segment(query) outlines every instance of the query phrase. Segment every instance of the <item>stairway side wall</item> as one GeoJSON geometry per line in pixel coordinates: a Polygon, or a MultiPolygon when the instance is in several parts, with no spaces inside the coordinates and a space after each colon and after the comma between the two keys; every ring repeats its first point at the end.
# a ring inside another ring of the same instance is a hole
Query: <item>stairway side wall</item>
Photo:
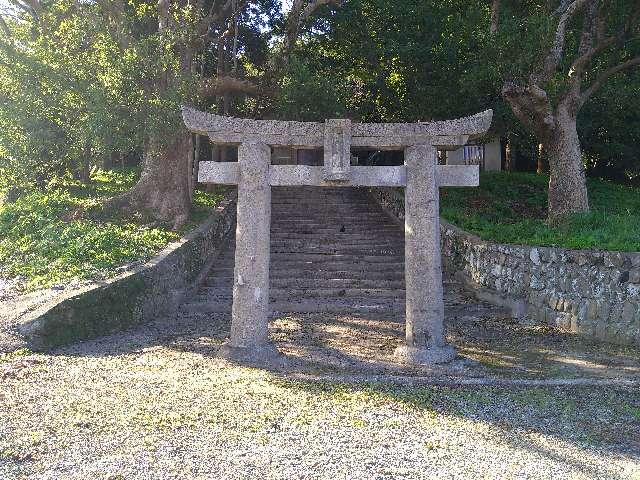
{"type": "MultiPolygon", "coordinates": [[[[610,252],[501,244],[486,241],[443,221],[441,221],[441,237],[444,269],[465,285],[478,299],[509,308],[514,316],[524,322],[552,325],[566,331],[613,343],[640,345],[640,253],[610,252]]],[[[371,195],[390,214],[400,220],[404,219],[404,199],[400,188],[373,188],[371,195]]]]}
{"type": "Polygon", "coordinates": [[[232,190],[203,225],[182,239],[169,245],[158,255],[142,266],[111,279],[95,283],[58,298],[53,302],[34,312],[17,327],[18,332],[32,348],[41,349],[63,345],[80,340],[88,339],[160,318],[174,315],[185,297],[191,294],[205,278],[230,232],[235,227],[236,213],[236,191],[232,190]]]}

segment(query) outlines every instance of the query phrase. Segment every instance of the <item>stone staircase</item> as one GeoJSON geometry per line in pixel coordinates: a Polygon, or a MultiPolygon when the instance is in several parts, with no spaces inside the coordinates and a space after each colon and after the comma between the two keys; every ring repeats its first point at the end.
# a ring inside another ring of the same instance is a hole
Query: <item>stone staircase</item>
{"type": "MultiPolygon", "coordinates": [[[[270,291],[271,309],[274,314],[298,312],[303,313],[321,312],[334,313],[404,313],[404,234],[402,228],[384,213],[380,206],[371,200],[366,190],[352,188],[294,187],[276,187],[272,192],[270,291]]],[[[183,308],[191,312],[231,312],[235,240],[231,238],[199,291],[183,308]]]]}

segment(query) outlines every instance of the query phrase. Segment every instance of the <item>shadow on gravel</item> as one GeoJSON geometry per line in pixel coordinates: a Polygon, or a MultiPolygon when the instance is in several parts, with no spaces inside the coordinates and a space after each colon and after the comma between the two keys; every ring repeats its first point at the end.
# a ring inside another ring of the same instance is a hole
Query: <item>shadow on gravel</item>
{"type": "MultiPolygon", "coordinates": [[[[365,374],[380,375],[391,374],[402,375],[544,379],[611,379],[620,378],[640,380],[640,348],[601,344],[543,326],[522,325],[498,310],[475,302],[457,314],[448,313],[446,321],[447,339],[458,349],[458,358],[449,364],[435,367],[413,367],[395,363],[393,356],[395,350],[404,340],[404,326],[395,315],[374,314],[358,315],[316,314],[288,314],[273,319],[270,324],[270,335],[285,359],[285,365],[277,370],[313,373],[365,374]]],[[[162,320],[120,333],[56,350],[52,354],[102,356],[131,353],[155,346],[213,356],[228,336],[230,327],[230,314],[196,314],[178,315],[175,320],[162,320]]],[[[458,305],[464,305],[464,298],[458,298],[458,305]]]]}
{"type": "MultiPolygon", "coordinates": [[[[376,377],[385,375],[426,376],[436,379],[505,378],[588,378],[603,379],[619,377],[638,378],[638,351],[623,347],[593,344],[552,330],[523,326],[497,313],[468,309],[465,314],[447,317],[448,339],[458,348],[459,358],[450,364],[431,368],[406,367],[393,362],[393,352],[403,339],[403,325],[395,318],[382,315],[285,315],[271,321],[270,334],[285,359],[283,364],[271,366],[231,364],[215,358],[219,347],[229,334],[230,318],[227,314],[195,314],[179,316],[175,321],[160,321],[117,334],[54,351],[53,356],[126,357],[141,357],[149,353],[162,357],[171,352],[198,364],[198,368],[213,372],[244,372],[238,367],[257,367],[268,371],[264,381],[280,389],[329,398],[334,405],[353,404],[364,417],[384,403],[390,402],[424,413],[426,433],[429,419],[437,422],[437,416],[452,417],[465,428],[477,429],[479,442],[488,429],[497,428],[502,441],[516,449],[571,464],[593,478],[602,478],[602,472],[594,469],[584,454],[605,455],[614,454],[640,461],[640,391],[609,386],[604,387],[465,386],[411,386],[376,377]],[[303,375],[315,375],[335,375],[335,380],[306,380],[303,375]],[[357,381],[340,381],[340,375],[360,375],[357,381]],[[556,445],[568,447],[557,451],[556,445]]],[[[624,478],[614,471],[606,473],[606,478],[624,478]]],[[[198,375],[188,370],[185,375],[198,375]]]]}
{"type": "MultiPolygon", "coordinates": [[[[585,450],[595,453],[615,453],[640,461],[640,393],[636,390],[609,388],[605,390],[589,387],[501,387],[479,386],[472,387],[424,386],[407,386],[373,382],[347,383],[334,383],[315,381],[277,380],[278,385],[294,390],[333,398],[340,402],[367,402],[374,409],[376,404],[388,400],[404,404],[407,408],[422,411],[432,418],[441,415],[458,417],[470,428],[478,428],[478,442],[483,441],[484,426],[488,424],[504,431],[501,441],[509,444],[516,450],[527,450],[537,455],[572,465],[593,478],[602,478],[603,472],[595,469],[581,452],[585,450]],[[559,444],[576,447],[563,455],[553,448],[559,444]]],[[[606,478],[629,478],[610,471],[606,478]]]]}

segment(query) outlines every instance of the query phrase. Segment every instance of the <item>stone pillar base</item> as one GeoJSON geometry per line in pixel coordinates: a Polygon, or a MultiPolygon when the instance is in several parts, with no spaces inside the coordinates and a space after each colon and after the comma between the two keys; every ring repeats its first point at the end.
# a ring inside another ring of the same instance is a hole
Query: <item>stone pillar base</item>
{"type": "Polygon", "coordinates": [[[220,348],[218,352],[218,357],[234,362],[252,364],[274,364],[281,363],[283,359],[276,347],[272,343],[268,343],[246,347],[239,347],[231,345],[227,340],[220,348]]]}
{"type": "Polygon", "coordinates": [[[448,345],[427,347],[413,347],[405,345],[400,345],[395,352],[395,359],[401,363],[419,365],[431,365],[450,362],[456,357],[456,351],[454,347],[448,345]]]}

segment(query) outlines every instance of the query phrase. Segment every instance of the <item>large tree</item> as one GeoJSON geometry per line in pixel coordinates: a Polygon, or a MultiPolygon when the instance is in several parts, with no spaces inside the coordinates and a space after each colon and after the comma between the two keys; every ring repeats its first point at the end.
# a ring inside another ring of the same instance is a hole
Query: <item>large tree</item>
{"type": "MultiPolygon", "coordinates": [[[[212,1],[200,0],[194,2],[158,0],[155,8],[157,24],[151,27],[151,37],[159,55],[166,56],[164,67],[157,70],[145,86],[147,97],[163,99],[175,97],[176,102],[169,102],[170,109],[164,112],[167,118],[155,122],[160,128],[151,129],[145,139],[143,165],[140,181],[129,191],[115,198],[109,204],[113,207],[142,211],[160,220],[174,222],[176,228],[186,221],[190,212],[192,188],[194,183],[192,178],[190,137],[181,125],[178,106],[182,102],[198,102],[198,92],[220,97],[219,106],[226,114],[231,90],[246,90],[247,86],[228,75],[227,64],[231,57],[229,51],[231,45],[235,63],[238,51],[238,18],[247,10],[249,1],[243,0],[212,1]],[[198,72],[197,58],[210,50],[217,52],[217,77],[204,79],[198,72]],[[185,84],[193,86],[187,91],[182,88],[185,84]]],[[[122,27],[129,4],[123,0],[115,1],[100,1],[104,16],[113,24],[122,27]]],[[[125,44],[131,44],[136,38],[137,31],[120,28],[117,33],[125,44]]],[[[142,35],[145,40],[150,35],[142,35]]]]}
{"type": "Polygon", "coordinates": [[[536,137],[548,157],[550,172],[548,212],[550,221],[557,221],[568,214],[589,212],[589,202],[582,153],[577,126],[577,117],[584,104],[613,76],[640,64],[640,1],[622,0],[606,2],[598,0],[567,0],[543,2],[501,2],[494,0],[491,31],[510,37],[497,40],[520,56],[512,61],[518,66],[502,87],[502,94],[516,116],[536,137]],[[517,32],[530,32],[542,39],[541,43],[514,40],[525,36],[517,36],[517,32]],[[528,68],[523,68],[523,60],[533,59],[528,68]]]}
{"type": "Polygon", "coordinates": [[[448,118],[491,106],[501,100],[492,85],[481,85],[482,80],[470,82],[467,89],[468,73],[479,60],[477,50],[488,35],[482,0],[458,0],[447,2],[432,0],[406,0],[402,2],[391,2],[387,0],[350,0],[333,15],[324,17],[297,47],[289,69],[280,107],[289,115],[298,112],[305,120],[325,118],[329,115],[346,115],[366,121],[413,121],[448,118]]]}
{"type": "Polygon", "coordinates": [[[266,61],[269,40],[264,15],[271,21],[278,13],[276,0],[200,0],[196,1],[146,0],[87,1],[65,0],[9,0],[11,7],[0,11],[0,78],[7,79],[0,90],[8,106],[0,112],[0,125],[8,124],[16,133],[0,142],[0,156],[22,165],[28,170],[33,152],[37,152],[36,167],[53,163],[57,170],[47,169],[43,173],[60,174],[71,164],[61,159],[66,156],[82,159],[83,165],[92,152],[121,154],[134,149],[142,152],[143,164],[140,180],[132,190],[109,201],[107,207],[141,212],[155,219],[181,225],[189,215],[193,182],[189,160],[190,137],[181,126],[180,105],[188,101],[228,113],[233,95],[259,95],[259,87],[246,79],[248,67],[256,68],[266,61]],[[18,151],[19,139],[30,139],[31,150],[18,151]],[[12,154],[2,155],[3,145],[10,144],[12,154]]]}

